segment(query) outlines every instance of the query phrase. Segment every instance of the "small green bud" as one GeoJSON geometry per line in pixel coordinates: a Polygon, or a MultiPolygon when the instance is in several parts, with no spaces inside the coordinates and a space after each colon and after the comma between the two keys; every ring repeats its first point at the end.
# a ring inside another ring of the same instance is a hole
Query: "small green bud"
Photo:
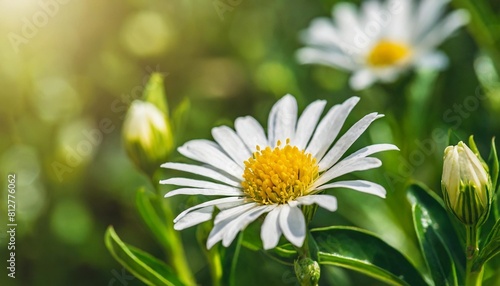
{"type": "Polygon", "coordinates": [[[123,138],[126,151],[129,156],[139,169],[150,175],[160,166],[160,164],[166,161],[168,156],[171,152],[174,144],[170,124],[165,114],[158,109],[154,104],[147,102],[136,100],[132,103],[127,113],[123,127],[123,138]]]}
{"type": "Polygon", "coordinates": [[[300,285],[314,286],[318,285],[320,277],[320,267],[317,261],[315,261],[310,258],[301,258],[295,261],[294,265],[295,273],[300,285]]]}
{"type": "Polygon", "coordinates": [[[445,203],[454,215],[464,224],[470,226],[480,226],[487,218],[491,204],[491,180],[487,170],[478,157],[466,144],[460,142],[455,146],[449,146],[445,149],[442,179],[442,188],[445,203]]]}

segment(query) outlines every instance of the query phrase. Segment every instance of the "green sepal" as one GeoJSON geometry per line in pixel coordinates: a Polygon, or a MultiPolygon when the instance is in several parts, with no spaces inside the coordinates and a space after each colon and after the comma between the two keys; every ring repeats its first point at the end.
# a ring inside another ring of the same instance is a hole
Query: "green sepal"
{"type": "Polygon", "coordinates": [[[492,195],[494,198],[494,194],[496,194],[499,171],[499,163],[496,148],[495,141],[495,137],[493,137],[492,140],[491,144],[491,148],[489,156],[488,161],[489,172],[492,183],[492,195]]]}
{"type": "Polygon", "coordinates": [[[143,93],[143,100],[153,104],[164,114],[167,119],[169,115],[168,106],[164,86],[163,76],[159,73],[152,73],[143,93]]]}
{"type": "Polygon", "coordinates": [[[118,236],[112,226],[109,226],[106,231],[105,236],[105,245],[115,259],[131,273],[147,285],[158,286],[176,286],[183,285],[170,267],[150,254],[132,246],[125,244],[118,236]]]}

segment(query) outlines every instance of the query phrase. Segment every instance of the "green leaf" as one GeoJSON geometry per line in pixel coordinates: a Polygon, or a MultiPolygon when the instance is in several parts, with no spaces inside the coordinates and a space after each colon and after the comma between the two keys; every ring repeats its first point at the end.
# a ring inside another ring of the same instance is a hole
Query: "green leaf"
{"type": "Polygon", "coordinates": [[[159,243],[163,246],[167,245],[169,242],[167,231],[167,227],[172,227],[166,225],[164,221],[158,216],[158,213],[151,201],[156,199],[155,195],[146,191],[144,187],[137,190],[136,197],[136,206],[140,214],[140,215],[159,243]]]}
{"type": "Polygon", "coordinates": [[[152,73],[150,78],[147,84],[143,94],[144,100],[153,104],[168,118],[169,114],[167,101],[165,92],[163,84],[164,84],[162,75],[159,73],[152,73]]]}
{"type": "Polygon", "coordinates": [[[419,205],[414,205],[412,209],[414,222],[414,225],[423,255],[427,264],[433,279],[436,285],[457,285],[457,280],[455,266],[447,250],[440,240],[435,230],[431,225],[433,224],[432,220],[426,210],[423,210],[419,205]]]}
{"type": "Polygon", "coordinates": [[[436,285],[456,285],[458,276],[458,284],[464,284],[461,280],[464,276],[465,260],[464,249],[460,243],[460,240],[446,211],[442,200],[436,195],[426,188],[420,185],[414,184],[407,189],[407,196],[412,206],[413,217],[415,230],[425,259],[436,285]]]}
{"type": "Polygon", "coordinates": [[[148,253],[126,244],[119,238],[112,226],[109,226],[105,234],[105,245],[115,259],[136,277],[146,284],[156,286],[170,286],[183,285],[168,266],[148,253]]]}
{"type": "Polygon", "coordinates": [[[498,219],[495,224],[488,236],[485,242],[485,246],[480,249],[480,253],[476,259],[473,263],[472,271],[477,270],[481,268],[481,266],[496,255],[500,253],[500,219],[498,219]]]}
{"type": "Polygon", "coordinates": [[[491,148],[488,160],[488,164],[490,175],[492,181],[492,185],[493,189],[492,188],[492,192],[494,195],[497,189],[497,183],[499,172],[499,164],[498,157],[496,149],[495,140],[494,136],[492,139],[491,148]]]}
{"type": "Polygon", "coordinates": [[[392,285],[428,285],[413,265],[398,251],[370,232],[360,229],[352,227],[341,227],[335,226],[326,228],[312,229],[311,233],[317,244],[319,251],[319,263],[322,264],[339,266],[360,272],[392,285]]]}

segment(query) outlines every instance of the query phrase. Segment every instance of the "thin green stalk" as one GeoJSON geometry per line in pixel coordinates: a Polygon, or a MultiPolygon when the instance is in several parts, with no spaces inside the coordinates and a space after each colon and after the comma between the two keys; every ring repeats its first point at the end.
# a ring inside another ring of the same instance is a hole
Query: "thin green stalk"
{"type": "MultiPolygon", "coordinates": [[[[298,256],[294,263],[294,270],[297,278],[301,286],[317,286],[320,278],[320,268],[317,258],[314,240],[308,241],[313,238],[311,238],[309,232],[307,232],[303,243],[301,247],[295,247],[297,251],[298,256]]],[[[306,221],[306,229],[308,229],[308,225],[317,209],[317,206],[305,206],[302,210],[304,214],[306,221]]]]}
{"type": "Polygon", "coordinates": [[[166,230],[167,242],[162,244],[166,255],[171,265],[179,277],[179,279],[187,285],[197,285],[196,281],[193,275],[186,258],[182,241],[179,232],[175,230],[173,226],[174,214],[172,213],[172,209],[168,201],[163,200],[159,188],[159,180],[156,180],[154,175],[150,178],[156,192],[159,210],[163,213],[166,225],[166,230]]]}
{"type": "Polygon", "coordinates": [[[223,285],[221,283],[223,272],[220,253],[217,248],[214,247],[212,250],[208,250],[209,254],[207,255],[208,259],[208,263],[211,275],[212,283],[212,285],[217,286],[223,285]]]}
{"type": "Polygon", "coordinates": [[[478,246],[478,232],[476,226],[466,226],[466,275],[465,286],[478,286],[482,285],[483,267],[482,267],[476,271],[472,271],[473,263],[477,256],[479,251],[478,246]]]}
{"type": "Polygon", "coordinates": [[[233,257],[232,261],[231,266],[229,277],[229,285],[232,286],[236,286],[236,269],[240,251],[241,247],[241,244],[243,240],[244,233],[242,231],[239,235],[237,242],[235,251],[233,257]]]}

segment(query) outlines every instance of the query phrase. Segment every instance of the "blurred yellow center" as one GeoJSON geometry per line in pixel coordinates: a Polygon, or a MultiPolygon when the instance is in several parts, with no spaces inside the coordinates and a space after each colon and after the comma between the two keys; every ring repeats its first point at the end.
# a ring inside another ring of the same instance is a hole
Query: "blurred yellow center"
{"type": "Polygon", "coordinates": [[[287,139],[285,146],[281,146],[280,140],[274,149],[267,147],[262,150],[257,145],[257,151],[253,153],[252,157],[245,161],[245,168],[243,176],[244,180],[242,183],[243,189],[246,195],[253,200],[261,204],[284,204],[296,198],[307,194],[308,188],[318,176],[318,165],[315,158],[310,154],[293,146],[288,145],[291,140],[287,139]]]}
{"type": "Polygon", "coordinates": [[[381,67],[388,66],[396,64],[405,58],[410,54],[410,48],[406,45],[402,43],[395,42],[383,40],[378,43],[374,47],[369,54],[367,59],[369,64],[376,67],[381,67]]]}

